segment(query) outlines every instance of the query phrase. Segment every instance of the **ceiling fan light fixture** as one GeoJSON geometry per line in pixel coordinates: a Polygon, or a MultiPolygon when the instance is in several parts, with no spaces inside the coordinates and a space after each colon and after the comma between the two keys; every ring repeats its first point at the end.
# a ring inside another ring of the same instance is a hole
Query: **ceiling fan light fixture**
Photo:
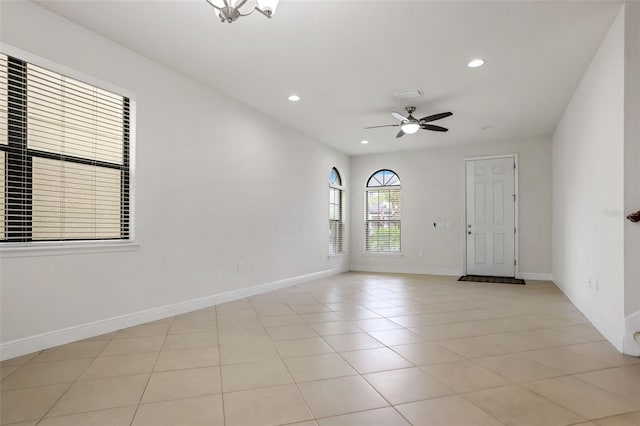
{"type": "Polygon", "coordinates": [[[408,123],[403,123],[401,126],[402,131],[407,134],[413,134],[417,132],[420,128],[420,124],[415,122],[406,122],[408,123]]]}
{"type": "Polygon", "coordinates": [[[470,68],[476,68],[481,66],[485,64],[485,60],[483,59],[478,58],[470,61],[467,65],[470,68]]]}

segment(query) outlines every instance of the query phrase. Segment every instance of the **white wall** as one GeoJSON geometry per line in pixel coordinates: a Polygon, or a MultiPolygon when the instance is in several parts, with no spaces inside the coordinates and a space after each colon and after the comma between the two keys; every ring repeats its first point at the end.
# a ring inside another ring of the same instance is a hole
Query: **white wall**
{"type": "Polygon", "coordinates": [[[624,12],[617,18],[592,61],[564,113],[553,136],[552,160],[553,166],[553,208],[552,219],[553,249],[553,274],[555,282],[571,300],[618,349],[622,350],[622,339],[624,335],[624,165],[624,12]]]}
{"type": "Polygon", "coordinates": [[[137,101],[136,238],[140,245],[134,252],[15,257],[0,258],[1,338],[7,358],[8,342],[79,325],[194,299],[331,269],[340,270],[348,267],[348,256],[328,259],[328,173],[336,165],[350,188],[349,157],[281,125],[216,92],[198,84],[28,2],[2,2],[1,42],[135,92],[137,101]],[[245,264],[245,272],[236,271],[239,261],[245,264]]]}
{"type": "MultiPolygon", "coordinates": [[[[640,210],[640,77],[640,21],[640,2],[628,2],[625,9],[625,145],[624,149],[625,193],[624,210],[626,214],[640,210]]],[[[640,356],[640,345],[632,339],[633,333],[640,331],[640,261],[640,223],[633,223],[625,221],[624,229],[625,273],[625,303],[626,329],[625,352],[633,351],[640,356]]]]}
{"type": "Polygon", "coordinates": [[[352,157],[351,163],[352,187],[351,210],[351,252],[352,268],[358,270],[445,274],[463,274],[465,236],[464,231],[464,158],[503,154],[519,154],[519,231],[520,271],[527,277],[551,277],[551,250],[551,141],[547,138],[529,140],[460,145],[414,151],[352,157]],[[402,257],[364,254],[364,188],[367,180],[372,173],[383,168],[392,169],[400,176],[402,191],[402,223],[401,233],[402,257]],[[435,228],[432,224],[437,221],[452,221],[452,228],[435,228]],[[424,251],[424,257],[418,257],[418,251],[424,251]]]}

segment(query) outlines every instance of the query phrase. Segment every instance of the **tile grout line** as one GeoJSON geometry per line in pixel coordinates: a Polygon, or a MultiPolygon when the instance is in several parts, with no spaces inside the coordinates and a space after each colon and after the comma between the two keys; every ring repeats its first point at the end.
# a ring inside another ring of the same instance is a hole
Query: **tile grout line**
{"type": "MultiPolygon", "coordinates": [[[[313,421],[318,424],[316,416],[303,393],[297,383],[290,370],[290,369],[277,346],[274,342],[274,345],[277,352],[281,362],[285,367],[298,393],[302,398],[304,402],[307,409],[311,416],[313,421]]],[[[285,302],[290,308],[292,306],[285,302]]],[[[296,315],[300,315],[297,312],[296,315]]],[[[308,421],[307,419],[302,421],[308,421]]]]}
{"type": "Polygon", "coordinates": [[[214,305],[213,308],[216,315],[216,337],[218,356],[218,369],[220,384],[220,398],[221,402],[222,414],[223,425],[226,425],[226,412],[224,398],[223,376],[222,373],[222,357],[220,349],[220,334],[218,318],[218,309],[216,305],[214,305]]]}
{"type": "MultiPolygon", "coordinates": [[[[113,339],[110,339],[98,352],[92,359],[92,360],[83,370],[72,382],[68,382],[69,386],[67,388],[46,411],[41,417],[37,420],[36,425],[40,424],[47,416],[51,411],[69,391],[79,380],[79,379],[91,366],[113,339]]],[[[87,358],[70,358],[73,359],[89,359],[87,358]]],[[[41,351],[38,355],[42,353],[46,351],[41,351]]],[[[77,341],[72,343],[78,343],[77,341]]],[[[34,359],[34,356],[30,361],[34,359]]]]}
{"type": "Polygon", "coordinates": [[[158,351],[152,367],[143,389],[138,400],[137,404],[130,422],[130,426],[132,426],[135,420],[143,398],[146,391],[149,383],[155,371],[156,366],[161,353],[163,349],[172,326],[175,321],[175,316],[173,316],[170,321],[169,326],[165,335],[161,346],[159,351],[158,351]]]}
{"type": "MultiPolygon", "coordinates": [[[[383,347],[389,350],[413,366],[414,367],[406,367],[402,369],[417,368],[429,377],[442,385],[447,389],[453,392],[456,392],[445,384],[441,382],[427,373],[423,371],[420,367],[404,357],[399,353],[393,350],[390,346],[379,340],[367,332],[363,330],[366,334],[383,345],[383,347]]],[[[384,399],[394,411],[400,415],[408,424],[412,425],[411,421],[407,418],[397,409],[396,405],[392,404],[377,388],[362,375],[359,373],[362,379],[384,399]]],[[[399,369],[393,369],[389,370],[385,370],[368,373],[366,374],[373,374],[386,371],[393,371],[399,369]]],[[[383,318],[388,319],[384,315],[383,318]]],[[[349,363],[347,359],[344,360],[349,363]]]]}

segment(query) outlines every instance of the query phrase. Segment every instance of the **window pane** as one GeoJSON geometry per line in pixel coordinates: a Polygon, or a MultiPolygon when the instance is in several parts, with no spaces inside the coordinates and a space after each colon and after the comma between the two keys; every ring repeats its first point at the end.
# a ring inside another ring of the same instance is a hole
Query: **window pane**
{"type": "Polygon", "coordinates": [[[28,121],[27,125],[28,147],[32,149],[118,164],[123,164],[123,98],[92,86],[33,65],[28,64],[27,79],[28,97],[27,101],[28,121]]]}
{"type": "Polygon", "coordinates": [[[4,226],[5,226],[4,220],[5,204],[5,152],[0,151],[0,212],[4,213],[0,217],[0,240],[6,239],[4,226]]]}
{"type": "Polygon", "coordinates": [[[367,186],[374,187],[383,186],[383,172],[381,171],[373,175],[370,179],[367,185],[367,186]]]}
{"type": "Polygon", "coordinates": [[[7,104],[8,100],[7,65],[7,59],[6,55],[0,54],[0,144],[8,145],[8,117],[7,104]]]}
{"type": "Polygon", "coordinates": [[[399,180],[397,176],[398,175],[392,174],[394,175],[389,176],[388,181],[386,184],[386,186],[390,186],[399,185],[399,180]]]}
{"type": "Polygon", "coordinates": [[[388,193],[389,212],[389,216],[391,220],[400,220],[400,190],[394,189],[396,190],[389,190],[388,193]]]}
{"type": "Polygon", "coordinates": [[[379,199],[379,191],[367,191],[367,220],[377,219],[380,208],[379,199]]]}
{"type": "Polygon", "coordinates": [[[33,162],[33,227],[32,236],[33,240],[77,239],[120,238],[121,234],[121,174],[119,170],[34,157],[33,162]]]}
{"type": "Polygon", "coordinates": [[[382,221],[367,221],[366,238],[366,251],[383,252],[400,252],[400,222],[382,221]]]}
{"type": "MultiPolygon", "coordinates": [[[[329,190],[329,254],[338,254],[344,252],[343,245],[343,233],[344,225],[342,219],[342,202],[343,204],[342,190],[330,187],[329,190]]],[[[339,176],[334,168],[331,174],[336,176],[339,181],[339,176]]]]}
{"type": "Polygon", "coordinates": [[[336,185],[341,186],[342,184],[340,175],[336,168],[332,168],[330,172],[329,181],[330,185],[336,185]]]}
{"type": "Polygon", "coordinates": [[[343,236],[344,224],[340,221],[330,221],[330,245],[329,254],[338,254],[344,252],[343,247],[343,236]]]}
{"type": "Polygon", "coordinates": [[[394,172],[390,170],[385,169],[378,171],[372,175],[367,183],[367,187],[397,186],[401,185],[398,177],[394,172]]]}

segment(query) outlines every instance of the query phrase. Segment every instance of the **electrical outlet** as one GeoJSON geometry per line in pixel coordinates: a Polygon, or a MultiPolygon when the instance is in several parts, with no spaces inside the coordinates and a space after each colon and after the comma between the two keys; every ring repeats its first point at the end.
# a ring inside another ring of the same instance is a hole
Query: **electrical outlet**
{"type": "Polygon", "coordinates": [[[239,262],[237,265],[237,272],[240,273],[244,272],[244,264],[243,262],[239,262]]]}
{"type": "Polygon", "coordinates": [[[424,256],[424,252],[423,250],[419,250],[417,253],[417,257],[419,258],[423,258],[424,256]]]}

